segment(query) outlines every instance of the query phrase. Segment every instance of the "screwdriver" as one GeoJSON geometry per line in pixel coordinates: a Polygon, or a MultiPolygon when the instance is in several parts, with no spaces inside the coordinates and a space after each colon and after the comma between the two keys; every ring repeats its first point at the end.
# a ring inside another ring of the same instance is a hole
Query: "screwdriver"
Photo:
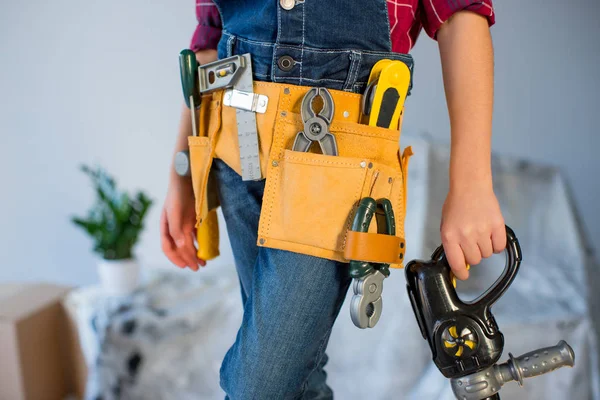
{"type": "Polygon", "coordinates": [[[180,52],[179,60],[181,83],[184,97],[187,107],[191,109],[193,136],[197,136],[198,134],[196,123],[196,109],[200,104],[201,100],[199,88],[198,65],[194,52],[189,49],[185,49],[180,52]]]}
{"type": "MultiPolygon", "coordinates": [[[[192,136],[198,136],[196,120],[196,108],[201,104],[200,90],[199,92],[198,64],[194,52],[189,49],[185,49],[180,52],[179,59],[180,74],[183,96],[187,106],[190,110],[192,130],[192,136]]],[[[190,176],[190,167],[189,152],[185,150],[177,153],[175,157],[175,171],[181,176],[190,176]]]]}
{"type": "MultiPolygon", "coordinates": [[[[198,64],[194,52],[189,49],[185,49],[180,52],[179,59],[180,73],[183,95],[187,106],[190,110],[193,136],[198,136],[196,120],[196,109],[201,105],[201,99],[199,87],[198,64]]],[[[216,258],[219,254],[219,238],[218,219],[216,209],[209,211],[205,219],[198,228],[196,232],[196,240],[198,244],[197,257],[206,261],[216,258]]],[[[191,166],[189,150],[184,150],[177,153],[175,157],[175,169],[178,175],[183,176],[191,176],[191,166]]]]}

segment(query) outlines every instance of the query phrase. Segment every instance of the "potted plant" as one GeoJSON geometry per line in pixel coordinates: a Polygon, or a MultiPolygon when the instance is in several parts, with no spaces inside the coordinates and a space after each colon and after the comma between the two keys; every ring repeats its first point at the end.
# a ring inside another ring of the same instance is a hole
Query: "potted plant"
{"type": "Polygon", "coordinates": [[[133,196],[117,189],[115,180],[99,167],[93,169],[84,165],[80,169],[90,177],[94,186],[97,196],[96,202],[89,212],[86,218],[73,217],[72,222],[86,231],[92,238],[94,242],[94,250],[100,257],[98,264],[98,272],[103,287],[110,295],[126,295],[131,293],[137,286],[139,278],[139,265],[133,254],[133,249],[143,228],[143,222],[148,210],[153,202],[141,191],[133,196]]]}

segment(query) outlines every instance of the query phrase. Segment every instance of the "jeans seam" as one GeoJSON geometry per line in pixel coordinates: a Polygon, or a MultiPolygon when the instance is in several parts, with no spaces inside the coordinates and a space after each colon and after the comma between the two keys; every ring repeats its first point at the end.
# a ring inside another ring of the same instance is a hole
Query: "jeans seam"
{"type": "Polygon", "coordinates": [[[281,19],[281,8],[277,6],[277,32],[275,40],[275,44],[273,47],[273,51],[271,65],[271,79],[273,82],[277,82],[276,69],[276,61],[277,51],[280,41],[280,37],[282,28],[281,19]]]}
{"type": "Polygon", "coordinates": [[[387,1],[384,1],[384,14],[386,19],[388,36],[387,38],[388,40],[388,48],[390,52],[392,51],[392,47],[391,30],[391,26],[389,17],[389,13],[387,7],[387,1]]]}
{"type": "Polygon", "coordinates": [[[305,36],[305,11],[306,7],[302,2],[302,38],[300,62],[300,76],[299,85],[302,85],[303,69],[303,64],[302,66],[304,52],[305,36]]]}
{"type": "Polygon", "coordinates": [[[227,43],[227,56],[230,57],[233,55],[233,42],[235,38],[236,37],[232,35],[228,38],[227,43]]]}
{"type": "Polygon", "coordinates": [[[362,58],[361,53],[356,51],[352,51],[350,55],[351,60],[351,64],[347,78],[343,88],[346,91],[351,89],[358,78],[358,72],[361,64],[362,58]]]}
{"type": "MultiPolygon", "coordinates": [[[[301,393],[294,399],[301,399],[305,392],[308,382],[310,375],[318,368],[319,361],[322,357],[324,350],[325,344],[330,336],[334,325],[335,319],[331,326],[323,336],[320,342],[319,348],[316,355],[314,365],[313,367],[302,384],[301,388],[301,393]]],[[[349,285],[344,285],[345,289],[344,294],[341,301],[338,301],[338,305],[336,306],[336,310],[335,315],[339,315],[339,313],[342,307],[347,290],[349,289],[349,285]]],[[[335,267],[339,267],[339,265],[335,267]]]]}

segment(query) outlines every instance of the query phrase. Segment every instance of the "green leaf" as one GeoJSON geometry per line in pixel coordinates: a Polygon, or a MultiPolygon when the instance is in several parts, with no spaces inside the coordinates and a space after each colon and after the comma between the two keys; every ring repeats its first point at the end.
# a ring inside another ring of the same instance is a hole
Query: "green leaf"
{"type": "Polygon", "coordinates": [[[97,196],[95,203],[89,210],[87,219],[73,217],[72,222],[86,231],[94,241],[94,250],[106,259],[124,259],[132,257],[132,251],[138,240],[143,227],[144,219],[153,201],[142,191],[138,191],[133,198],[127,191],[118,191],[115,179],[100,167],[92,168],[86,165],[81,165],[80,169],[90,178],[97,196]]]}

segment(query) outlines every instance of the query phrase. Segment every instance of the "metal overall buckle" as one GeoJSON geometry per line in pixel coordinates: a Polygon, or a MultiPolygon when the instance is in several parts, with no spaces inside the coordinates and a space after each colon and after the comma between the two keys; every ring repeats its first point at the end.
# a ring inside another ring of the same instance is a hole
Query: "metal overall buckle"
{"type": "Polygon", "coordinates": [[[336,156],[338,155],[337,143],[334,135],[329,132],[329,127],[332,121],[334,113],[334,104],[333,99],[329,91],[325,88],[311,88],[304,96],[301,106],[301,115],[304,125],[304,129],[297,134],[292,149],[295,151],[308,152],[314,142],[318,142],[322,152],[322,154],[336,156]],[[319,95],[323,101],[323,106],[320,112],[317,114],[313,108],[313,101],[319,95]]]}
{"type": "MultiPolygon", "coordinates": [[[[350,274],[353,279],[353,287],[354,295],[351,300],[350,309],[351,317],[354,324],[361,329],[372,328],[376,325],[382,313],[382,304],[383,281],[390,275],[389,264],[385,263],[373,263],[364,261],[350,260],[350,274]]],[[[376,216],[378,233],[382,234],[395,235],[395,223],[393,210],[391,201],[384,198],[376,201],[369,196],[361,200],[355,215],[351,230],[361,232],[368,232],[372,217],[376,216]]]]}

